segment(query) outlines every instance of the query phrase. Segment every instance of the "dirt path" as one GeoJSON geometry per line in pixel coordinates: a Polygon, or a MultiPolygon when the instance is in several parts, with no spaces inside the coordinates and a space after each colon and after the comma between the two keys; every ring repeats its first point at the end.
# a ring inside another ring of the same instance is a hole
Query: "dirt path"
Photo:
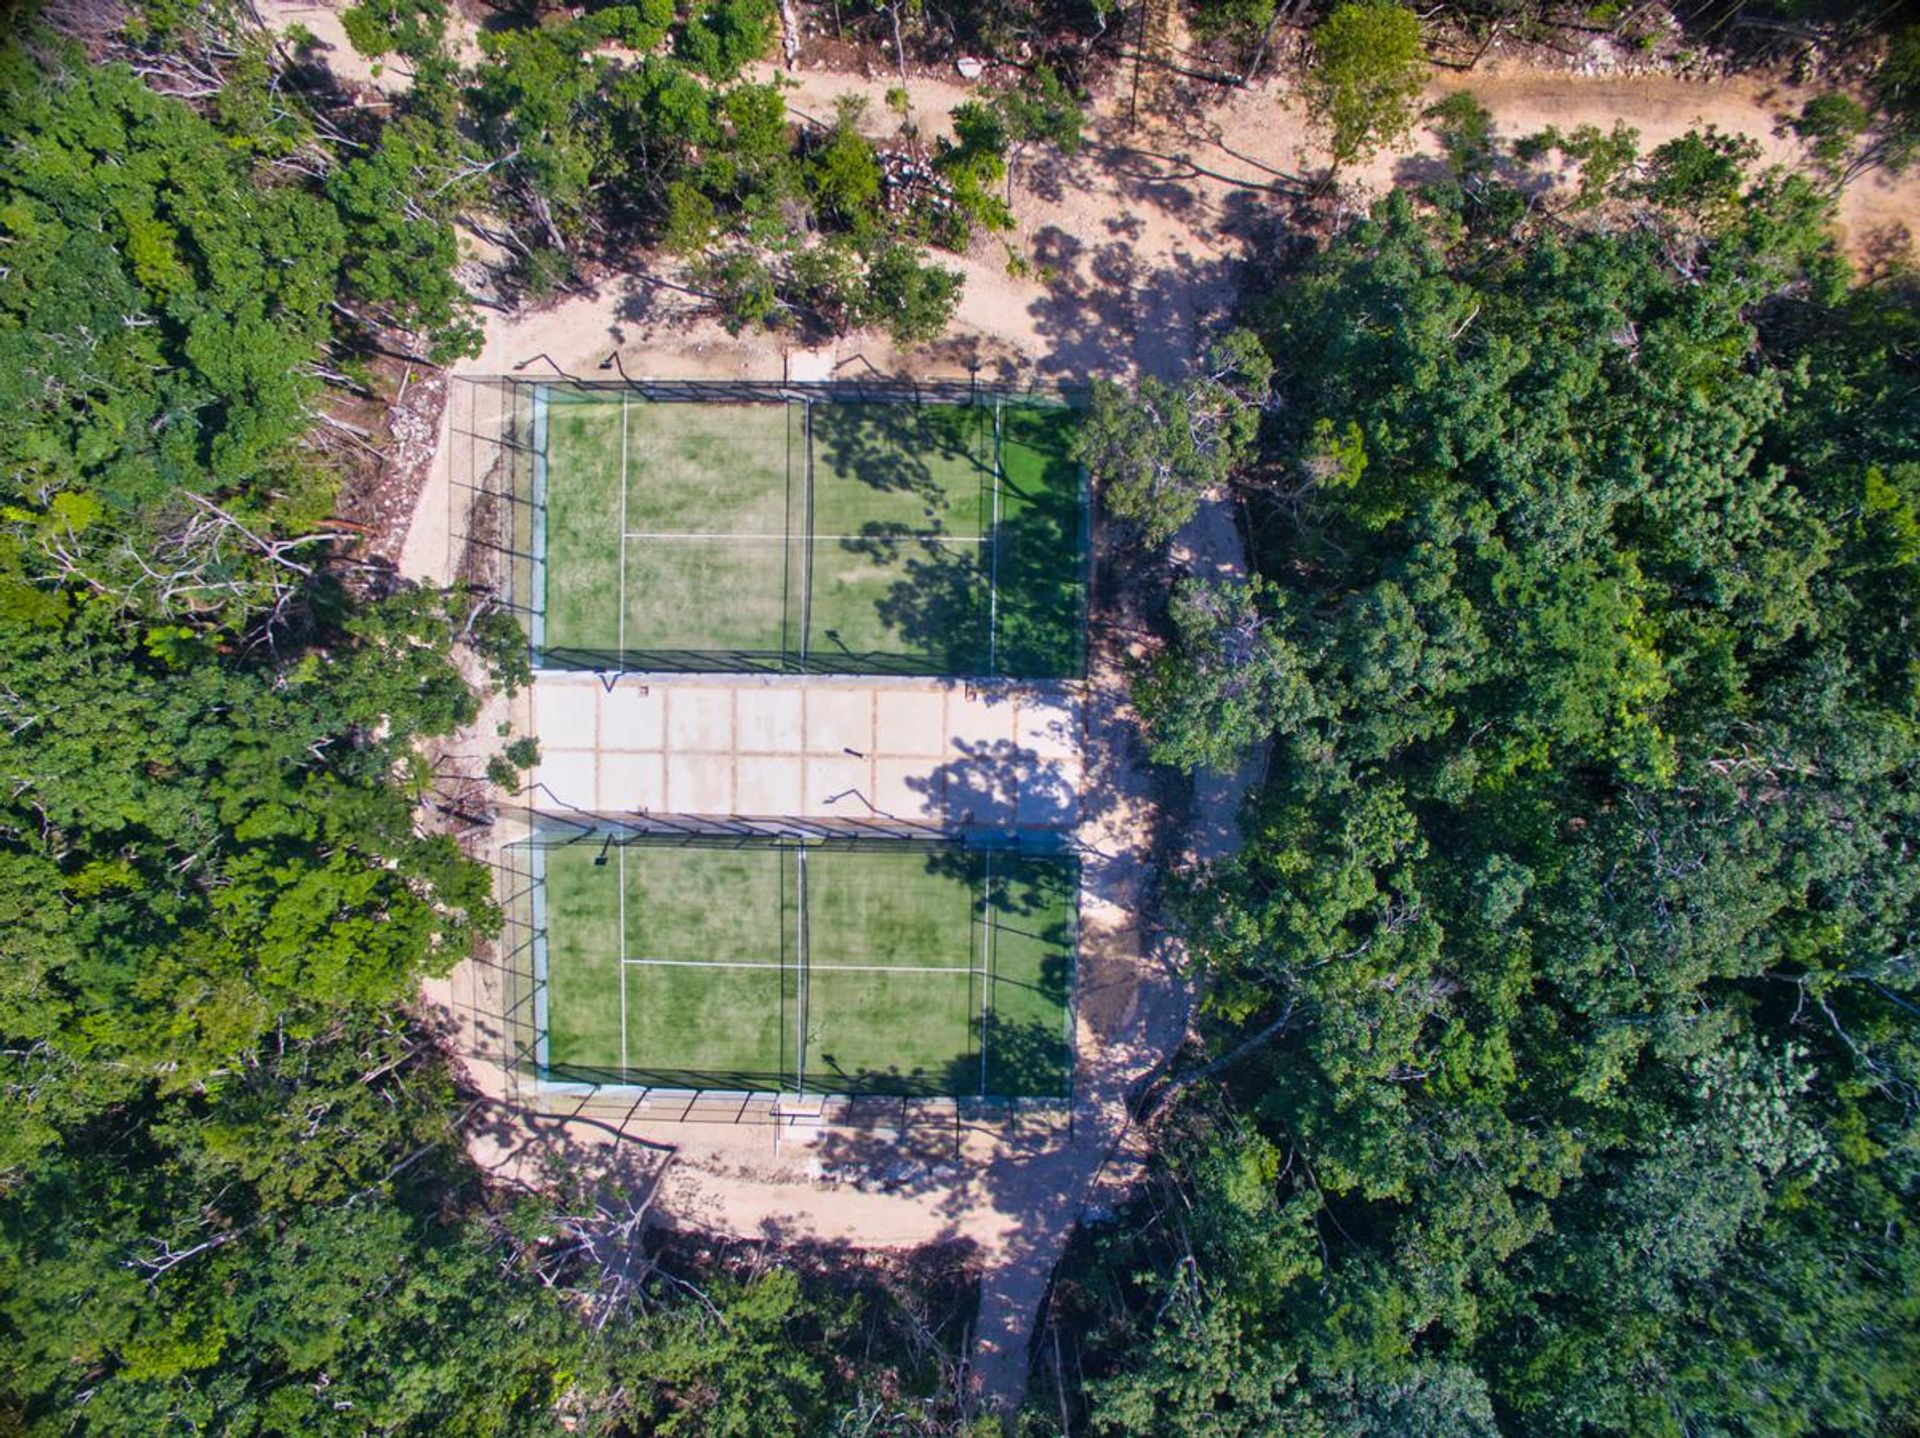
{"type": "MultiPolygon", "coordinates": [[[[983,1275],[974,1367],[983,1396],[1010,1412],[1024,1395],[1033,1322],[1074,1227],[1098,1183],[1105,1199],[1118,1200],[1133,1182],[1148,1154],[1128,1118],[1127,1099],[1137,1081],[1171,1056],[1185,1036],[1191,998],[1177,945],[1165,938],[1145,943],[1141,928],[1155,817],[1151,786],[1126,688],[1122,646],[1104,645],[1089,677],[1089,788],[1103,797],[1078,834],[1083,851],[1082,950],[1076,988],[1081,1049],[1075,1142],[1033,1166],[1025,1182],[1036,1200],[1021,1217],[1018,1238],[983,1275]]],[[[1238,772],[1197,775],[1179,863],[1182,867],[1224,856],[1237,846],[1239,805],[1261,761],[1255,756],[1238,772]]],[[[1214,494],[1173,541],[1171,558],[1182,569],[1223,578],[1246,575],[1244,548],[1229,497],[1214,494]]]]}
{"type": "MultiPolygon", "coordinates": [[[[1046,1123],[785,1133],[764,1126],[673,1123],[663,1113],[584,1103],[575,1116],[528,1116],[496,1103],[472,1141],[477,1158],[504,1179],[537,1184],[583,1168],[643,1174],[668,1222],[726,1233],[882,1247],[970,1240],[984,1275],[975,1370],[985,1396],[1010,1407],[1021,1396],[1033,1318],[1072,1227],[1088,1201],[1111,1202],[1137,1170],[1145,1145],[1126,1125],[1124,1096],[1184,1035],[1190,997],[1164,945],[1143,944],[1139,918],[1157,812],[1137,750],[1116,641],[1103,644],[1088,683],[1087,781],[1080,838],[1088,856],[1076,1018],[1081,1068],[1071,1134],[1046,1123]]],[[[801,354],[782,336],[729,337],[668,274],[630,275],[536,313],[488,317],[486,349],[463,373],[767,377],[907,370],[925,376],[963,376],[977,362],[985,380],[1078,380],[1180,371],[1230,311],[1247,237],[1276,214],[1277,186],[1311,162],[1308,134],[1283,82],[1268,83],[1138,130],[1120,123],[1117,96],[1101,101],[1081,154],[1026,162],[1015,195],[1016,232],[983,240],[959,263],[968,285],[951,337],[904,356],[874,335],[853,337],[823,354],[801,354]]],[[[1702,122],[1753,135],[1770,158],[1790,158],[1792,147],[1772,134],[1775,113],[1797,98],[1737,79],[1713,84],[1500,72],[1437,80],[1433,93],[1470,87],[1494,113],[1502,136],[1629,118],[1649,146],[1702,122]]],[[[500,1064],[500,978],[471,963],[428,992],[459,1027],[475,1087],[499,1100],[511,1090],[500,1064]]],[[[453,572],[449,445],[446,441],[407,538],[402,570],[431,582],[453,572]]],[[[1869,176],[1844,197],[1841,223],[1855,248],[1920,211],[1920,177],[1897,183],[1869,176]]],[[[1227,853],[1248,774],[1206,776],[1195,793],[1188,858],[1227,853]]],[[[838,93],[868,94],[867,128],[882,134],[896,123],[881,100],[893,80],[801,70],[788,100],[796,113],[826,119],[838,93]]],[[[1176,557],[1188,566],[1237,573],[1244,563],[1229,506],[1216,499],[1179,538],[1176,557]]],[[[929,137],[968,90],[959,84],[919,78],[910,85],[916,117],[929,137]]],[[[1418,175],[1434,154],[1430,147],[1383,158],[1351,178],[1365,191],[1418,175]]],[[[493,743],[494,710],[469,739],[476,751],[493,743]]],[[[287,17],[313,19],[289,0],[287,17]]]]}

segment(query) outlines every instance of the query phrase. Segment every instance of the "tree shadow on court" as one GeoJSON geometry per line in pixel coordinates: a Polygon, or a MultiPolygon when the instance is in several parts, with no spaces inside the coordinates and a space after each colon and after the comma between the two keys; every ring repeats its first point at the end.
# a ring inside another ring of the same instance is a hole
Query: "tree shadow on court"
{"type": "Polygon", "coordinates": [[[812,1053],[807,1080],[808,1092],[867,1097],[930,1098],[943,1097],[950,1093],[950,1071],[945,1065],[919,1066],[911,1069],[872,1065],[844,1066],[829,1047],[823,1044],[812,1053]]]}
{"type": "Polygon", "coordinates": [[[1083,673],[1085,663],[1086,593],[1086,534],[1079,464],[1072,451],[1074,428],[1044,410],[1009,414],[1004,427],[1000,511],[990,562],[995,589],[995,667],[1000,674],[1022,677],[1059,677],[1083,673]]]}
{"type": "Polygon", "coordinates": [[[933,458],[980,464],[979,413],[952,405],[941,405],[929,410],[910,402],[857,402],[811,406],[810,426],[816,454],[836,476],[846,477],[879,491],[916,493],[925,499],[934,514],[952,502],[953,495],[934,478],[933,458]]]}
{"type": "MultiPolygon", "coordinates": [[[[976,544],[955,545],[942,542],[941,534],[912,531],[903,525],[868,522],[859,535],[840,540],[840,548],[899,575],[873,602],[874,616],[904,651],[928,657],[930,672],[969,674],[985,672],[988,660],[988,588],[976,544]]],[[[827,644],[840,644],[835,629],[828,625],[821,630],[827,644]]]]}
{"type": "Polygon", "coordinates": [[[925,672],[944,675],[1041,679],[1071,677],[1082,671],[1084,594],[1077,521],[1036,508],[1003,525],[998,565],[985,545],[952,542],[938,532],[911,531],[904,525],[867,522],[859,534],[838,540],[840,548],[895,576],[871,602],[871,618],[889,637],[889,652],[865,652],[846,643],[838,626],[822,623],[810,643],[816,655],[836,654],[863,670],[901,667],[879,663],[888,653],[918,656],[925,672]]]}
{"type": "MultiPolygon", "coordinates": [[[[981,1019],[981,1040],[985,1046],[987,1099],[992,1100],[1007,1097],[1065,1102],[1070,1098],[1072,1042],[1061,1026],[1033,1018],[1013,1017],[989,1010],[981,1019]]],[[[1064,956],[1047,960],[1044,971],[1034,989],[1044,1001],[1066,1004],[1072,964],[1064,956]]]]}
{"type": "Polygon", "coordinates": [[[637,1065],[625,1067],[570,1064],[553,1064],[546,1070],[545,1079],[553,1083],[660,1089],[669,1091],[752,1092],[777,1092],[792,1085],[791,1074],[781,1071],[760,1071],[665,1068],[637,1065]]]}
{"type": "Polygon", "coordinates": [[[952,824],[998,829],[1021,828],[1066,829],[1074,824],[1078,811],[1078,781],[1061,759],[1049,758],[1009,740],[973,741],[955,740],[956,756],[924,777],[909,778],[907,787],[926,796],[929,808],[944,812],[952,824]]]}
{"type": "Polygon", "coordinates": [[[981,1206],[978,1185],[989,1180],[965,1153],[969,1142],[988,1134],[1006,1151],[1037,1154],[1057,1149],[1070,1123],[1067,1086],[1063,1079],[1071,1050],[1059,1029],[1031,1019],[1009,1019],[982,1025],[989,1047],[989,1074],[1028,1079],[1045,1090],[1024,1096],[979,1098],[980,1066],[978,1055],[956,1056],[946,1080],[948,1089],[967,1088],[961,1099],[865,1096],[845,1106],[812,1142],[819,1180],[846,1184],[862,1191],[934,1196],[933,1210],[956,1218],[981,1206]]]}
{"type": "MultiPolygon", "coordinates": [[[[1071,453],[1071,426],[1058,422],[1064,411],[1011,409],[1005,418],[998,492],[985,451],[993,443],[984,410],[965,407],[859,404],[815,407],[814,442],[834,471],[884,491],[915,492],[927,505],[920,521],[867,521],[856,535],[838,541],[844,551],[864,557],[892,578],[872,602],[872,617],[901,651],[926,658],[931,673],[1055,678],[1080,673],[1084,665],[1085,545],[1079,465],[1071,453]],[[949,519],[966,497],[952,491],[952,459],[974,465],[980,478],[978,528],[956,531],[949,519]]],[[[838,647],[851,662],[865,659],[829,624],[814,642],[825,653],[838,647]]]]}

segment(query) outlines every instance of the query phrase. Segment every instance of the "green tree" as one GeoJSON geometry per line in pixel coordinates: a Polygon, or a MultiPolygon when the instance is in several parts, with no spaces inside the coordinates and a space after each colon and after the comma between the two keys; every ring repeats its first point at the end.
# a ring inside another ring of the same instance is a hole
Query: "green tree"
{"type": "Polygon", "coordinates": [[[1257,581],[1235,604],[1176,590],[1175,641],[1134,681],[1144,717],[1200,764],[1216,731],[1273,729],[1265,782],[1241,811],[1239,852],[1175,883],[1168,904],[1207,983],[1199,1024],[1212,1056],[1186,1057],[1159,1087],[1165,1148],[1155,1190],[1056,1283],[1055,1322],[1085,1338],[1080,1403],[1096,1432],[1531,1433],[1858,1433],[1905,1421],[1917,1402],[1920,1171],[1910,1161],[1920,1060],[1919,871],[1891,859],[1920,837],[1913,604],[1920,400],[1908,342],[1920,318],[1910,280],[1846,290],[1821,231],[1830,203],[1802,178],[1750,172],[1746,148],[1706,132],[1594,182],[1593,203],[1543,215],[1489,172],[1420,203],[1401,194],[1250,293],[1242,313],[1277,362],[1263,451],[1238,471],[1257,581]],[[1284,640],[1279,697],[1215,716],[1221,630],[1284,640]]]}
{"type": "Polygon", "coordinates": [[[481,338],[465,291],[452,274],[459,257],[456,235],[449,217],[422,212],[414,197],[419,173],[432,167],[430,146],[438,137],[398,124],[386,128],[378,147],[354,158],[330,175],[326,190],[340,211],[348,241],[342,266],[349,294],[393,326],[429,337],[429,358],[437,362],[479,353],[481,338]]]}
{"type": "Polygon", "coordinates": [[[1210,351],[1206,366],[1178,385],[1149,376],[1132,394],[1109,382],[1096,382],[1076,453],[1100,486],[1104,501],[1114,515],[1136,526],[1148,545],[1163,544],[1194,515],[1205,492],[1222,484],[1250,454],[1273,365],[1250,332],[1236,331],[1210,351]]]}
{"type": "Polygon", "coordinates": [[[1640,161],[1638,132],[1623,122],[1616,122],[1610,132],[1593,125],[1582,125],[1567,133],[1553,127],[1521,139],[1515,146],[1516,157],[1530,161],[1553,151],[1575,164],[1579,177],[1570,208],[1576,211],[1592,210],[1617,195],[1623,183],[1632,175],[1640,161]]]}
{"type": "Polygon", "coordinates": [[[937,143],[933,165],[948,187],[947,205],[928,214],[934,241],[953,250],[962,250],[975,227],[994,231],[1012,228],[1010,204],[995,192],[1006,175],[1009,140],[1006,117],[995,107],[979,100],[967,100],[952,111],[953,138],[942,136],[937,143]]]}
{"type": "Polygon", "coordinates": [[[373,60],[394,52],[416,62],[428,60],[440,52],[445,36],[447,13],[443,0],[362,0],[341,12],[341,21],[350,43],[358,53],[373,60]]]}
{"type": "Polygon", "coordinates": [[[1172,646],[1138,673],[1132,686],[1155,761],[1185,768],[1231,769],[1243,754],[1277,728],[1296,729],[1312,715],[1314,701],[1303,656],[1287,641],[1285,613],[1270,612],[1285,596],[1256,577],[1241,585],[1189,579],[1176,585],[1170,608],[1174,634],[1172,646]]]}
{"type": "Polygon", "coordinates": [[[869,318],[884,325],[895,340],[903,344],[920,343],[937,338],[946,328],[957,305],[963,280],[959,272],[927,262],[924,253],[901,243],[889,243],[875,255],[868,270],[869,318]]]}
{"type": "Polygon", "coordinates": [[[1789,123],[1789,128],[1807,146],[1808,156],[1813,165],[1836,184],[1844,184],[1856,160],[1856,147],[1869,129],[1872,117],[1864,104],[1844,92],[1828,91],[1808,99],[1789,123]]]}
{"type": "Polygon", "coordinates": [[[580,26],[546,29],[506,29],[481,33],[482,61],[468,96],[489,152],[503,159],[499,169],[513,208],[527,216],[537,232],[522,248],[540,245],[565,254],[579,233],[597,173],[605,163],[605,138],[601,121],[601,90],[607,65],[589,53],[594,36],[580,26]]]}
{"type": "Polygon", "coordinates": [[[1419,95],[1426,82],[1427,68],[1417,16],[1394,0],[1342,0],[1313,31],[1313,59],[1301,85],[1310,121],[1325,137],[1334,171],[1401,143],[1412,129],[1419,95]]]}
{"type": "Polygon", "coordinates": [[[683,26],[678,43],[679,53],[711,80],[722,83],[732,80],[748,64],[764,54],[773,37],[774,9],[769,0],[719,0],[698,10],[683,26]]]}
{"type": "Polygon", "coordinates": [[[827,137],[809,158],[808,185],[817,208],[857,232],[871,228],[882,185],[881,171],[872,145],[856,130],[861,108],[843,104],[827,137]]]}
{"type": "Polygon", "coordinates": [[[1005,201],[1010,208],[1016,169],[1025,148],[1035,144],[1047,144],[1070,156],[1079,151],[1082,135],[1082,115],[1080,103],[1053,68],[1041,64],[1022,76],[1020,83],[997,92],[991,99],[1008,145],[1005,201]]]}
{"type": "Polygon", "coordinates": [[[1453,91],[1426,109],[1421,116],[1440,141],[1456,180],[1484,177],[1491,168],[1496,152],[1493,114],[1469,91],[1453,91]]]}

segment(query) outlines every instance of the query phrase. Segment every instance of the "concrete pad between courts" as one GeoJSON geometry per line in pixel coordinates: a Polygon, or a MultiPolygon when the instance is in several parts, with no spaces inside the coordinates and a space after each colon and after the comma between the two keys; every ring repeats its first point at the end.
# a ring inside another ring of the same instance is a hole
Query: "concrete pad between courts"
{"type": "Polygon", "coordinates": [[[534,685],[534,729],[541,740],[556,750],[595,750],[598,746],[597,728],[599,705],[592,703],[584,703],[573,687],[542,686],[534,685]]]}
{"type": "Polygon", "coordinates": [[[794,689],[742,689],[735,691],[735,738],[739,752],[791,755],[803,753],[803,695],[794,689]]]}
{"type": "Polygon", "coordinates": [[[810,753],[827,753],[850,749],[858,753],[869,753],[873,746],[874,695],[870,691],[819,689],[809,689],[805,696],[805,750],[810,753]]]}
{"type": "Polygon", "coordinates": [[[860,819],[871,817],[871,762],[864,758],[844,754],[810,755],[805,759],[805,780],[804,813],[860,819]]]}
{"type": "Polygon", "coordinates": [[[685,752],[730,753],[734,750],[733,697],[731,691],[661,686],[666,696],[668,745],[671,749],[685,752]]]}
{"type": "Polygon", "coordinates": [[[804,777],[804,758],[796,754],[766,755],[739,755],[734,761],[736,813],[751,817],[777,817],[803,813],[804,777]]]}
{"type": "Polygon", "coordinates": [[[664,746],[666,693],[660,689],[637,685],[618,686],[601,701],[599,722],[600,744],[603,749],[659,752],[664,746]]]}
{"type": "Polygon", "coordinates": [[[664,808],[668,812],[692,814],[728,815],[740,812],[736,803],[733,766],[725,756],[691,754],[677,756],[666,764],[667,790],[664,808]]]}
{"type": "Polygon", "coordinates": [[[750,675],[621,675],[610,686],[594,673],[541,672],[535,676],[532,711],[541,754],[531,801],[536,808],[616,815],[642,812],[765,818],[886,818],[1051,830],[1073,828],[1079,815],[1083,700],[1075,684],[972,684],[962,680],[750,675]]]}
{"type": "Polygon", "coordinates": [[[929,745],[937,745],[945,727],[945,695],[938,691],[880,693],[875,700],[875,753],[913,755],[929,752],[929,745]]]}

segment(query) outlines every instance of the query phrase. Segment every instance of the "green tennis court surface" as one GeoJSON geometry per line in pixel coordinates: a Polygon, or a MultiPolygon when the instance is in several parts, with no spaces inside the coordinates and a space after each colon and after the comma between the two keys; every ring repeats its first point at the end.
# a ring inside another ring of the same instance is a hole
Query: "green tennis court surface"
{"type": "Polygon", "coordinates": [[[1069,993],[1076,941],[1078,865],[1073,857],[975,853],[949,846],[756,844],[722,847],[638,843],[608,846],[585,842],[533,851],[532,871],[545,888],[545,1079],[560,1081],[767,1092],[912,1094],[978,1098],[1065,1098],[1070,1084],[1069,993]]]}
{"type": "Polygon", "coordinates": [[[781,402],[654,401],[629,391],[543,386],[536,393],[535,439],[543,447],[544,591],[539,662],[551,667],[618,669],[758,669],[1063,677],[1081,672],[1084,613],[1084,504],[1080,468],[1070,454],[1076,411],[989,396],[961,404],[806,399],[781,402]]]}

